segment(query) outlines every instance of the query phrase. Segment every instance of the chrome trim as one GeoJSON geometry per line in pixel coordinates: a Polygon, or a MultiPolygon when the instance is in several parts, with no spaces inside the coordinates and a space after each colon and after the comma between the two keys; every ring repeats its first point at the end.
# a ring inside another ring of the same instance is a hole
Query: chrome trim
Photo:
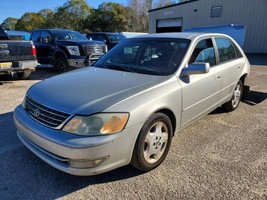
{"type": "Polygon", "coordinates": [[[86,55],[95,54],[105,53],[105,47],[101,45],[84,45],[84,50],[85,48],[86,55]]]}
{"type": "Polygon", "coordinates": [[[31,118],[45,126],[55,129],[57,129],[61,128],[66,121],[70,118],[70,114],[65,113],[48,107],[41,104],[33,100],[27,96],[25,106],[26,104],[26,110],[31,118]]]}

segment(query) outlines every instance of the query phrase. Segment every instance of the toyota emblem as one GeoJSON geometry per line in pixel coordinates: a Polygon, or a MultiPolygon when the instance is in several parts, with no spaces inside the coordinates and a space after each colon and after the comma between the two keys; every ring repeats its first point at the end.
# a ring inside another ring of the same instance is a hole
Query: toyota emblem
{"type": "Polygon", "coordinates": [[[34,108],[36,109],[33,109],[33,114],[35,117],[39,117],[40,115],[40,110],[38,108],[34,108]]]}

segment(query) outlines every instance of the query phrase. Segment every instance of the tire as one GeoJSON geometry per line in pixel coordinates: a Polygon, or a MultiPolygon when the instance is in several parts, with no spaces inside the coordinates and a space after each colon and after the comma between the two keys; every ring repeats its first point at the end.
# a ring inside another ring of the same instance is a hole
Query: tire
{"type": "Polygon", "coordinates": [[[60,57],[56,59],[55,63],[55,67],[58,72],[61,73],[65,72],[70,70],[70,68],[66,59],[62,57],[60,57]]]}
{"type": "Polygon", "coordinates": [[[243,84],[241,80],[239,80],[234,90],[231,100],[225,103],[223,106],[226,110],[230,112],[235,110],[238,106],[242,98],[243,92],[243,84]]]}
{"type": "Polygon", "coordinates": [[[170,120],[168,116],[162,113],[155,113],[146,121],[141,130],[137,139],[132,156],[131,165],[140,170],[144,172],[147,172],[159,166],[164,160],[167,155],[170,148],[173,134],[172,125],[170,120]]]}
{"type": "Polygon", "coordinates": [[[22,72],[17,72],[17,77],[22,80],[25,80],[29,78],[31,74],[31,71],[27,70],[26,70],[22,72]]]}

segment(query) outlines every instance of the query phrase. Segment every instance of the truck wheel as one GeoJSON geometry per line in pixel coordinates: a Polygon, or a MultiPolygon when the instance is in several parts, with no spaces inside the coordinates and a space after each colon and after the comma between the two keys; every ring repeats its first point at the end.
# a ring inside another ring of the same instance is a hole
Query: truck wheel
{"type": "Polygon", "coordinates": [[[155,168],[161,164],[165,158],[168,153],[171,144],[172,138],[172,125],[169,117],[162,113],[155,113],[149,118],[143,126],[141,130],[135,145],[132,157],[131,164],[136,168],[142,171],[146,172],[151,170],[155,168]]]}
{"type": "Polygon", "coordinates": [[[68,71],[70,68],[66,59],[61,57],[60,57],[56,59],[55,66],[56,70],[60,73],[62,73],[68,71]]]}
{"type": "Polygon", "coordinates": [[[22,72],[17,72],[17,77],[22,80],[25,80],[29,78],[31,73],[31,71],[27,70],[26,70],[22,72]]]}

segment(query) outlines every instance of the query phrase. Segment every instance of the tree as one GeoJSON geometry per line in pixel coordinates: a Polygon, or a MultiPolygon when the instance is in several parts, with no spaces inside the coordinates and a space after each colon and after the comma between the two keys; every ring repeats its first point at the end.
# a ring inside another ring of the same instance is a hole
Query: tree
{"type": "Polygon", "coordinates": [[[132,11],[128,12],[129,26],[131,27],[131,31],[140,32],[147,32],[148,30],[148,10],[152,9],[152,0],[130,0],[129,2],[129,6],[131,10],[132,11]]]}
{"type": "Polygon", "coordinates": [[[38,14],[42,15],[44,17],[45,21],[43,24],[43,27],[46,28],[54,28],[55,23],[54,22],[53,17],[54,19],[55,12],[50,9],[44,9],[38,12],[38,14]]]}
{"type": "Polygon", "coordinates": [[[111,2],[105,2],[100,5],[99,5],[98,9],[94,9],[92,12],[90,16],[88,16],[84,23],[84,28],[88,30],[89,31],[120,32],[128,30],[127,29],[127,19],[126,17],[127,9],[120,4],[111,2]]]}
{"type": "Polygon", "coordinates": [[[17,18],[9,17],[5,19],[1,25],[4,29],[9,30],[14,30],[15,28],[15,26],[18,20],[17,18]]]}
{"type": "Polygon", "coordinates": [[[130,31],[139,32],[147,32],[148,30],[148,11],[151,9],[160,7],[170,5],[177,2],[180,2],[180,0],[129,0],[128,4],[129,4],[128,18],[128,24],[130,31]]]}
{"type": "MultiPolygon", "coordinates": [[[[177,2],[173,0],[157,0],[159,1],[155,1],[153,7],[156,8],[167,6],[173,4],[177,2]]],[[[179,0],[178,2],[180,2],[179,0]]]]}
{"type": "Polygon", "coordinates": [[[45,21],[45,19],[41,14],[32,12],[27,12],[18,20],[15,26],[15,29],[18,30],[22,30],[30,32],[35,29],[39,29],[42,28],[45,21]]]}
{"type": "Polygon", "coordinates": [[[91,9],[85,0],[68,0],[64,5],[58,8],[54,15],[53,20],[55,22],[54,27],[61,28],[70,29],[75,30],[82,31],[83,24],[84,20],[88,17],[91,12],[91,9]]]}

